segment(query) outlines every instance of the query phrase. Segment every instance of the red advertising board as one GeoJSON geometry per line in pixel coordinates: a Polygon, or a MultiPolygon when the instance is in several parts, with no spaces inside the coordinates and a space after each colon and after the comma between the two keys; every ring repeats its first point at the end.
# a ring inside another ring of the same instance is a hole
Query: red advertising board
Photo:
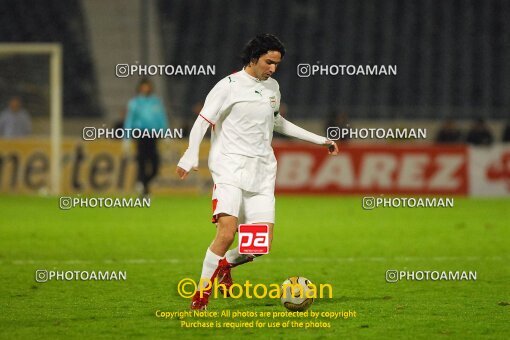
{"type": "Polygon", "coordinates": [[[467,148],[463,146],[454,146],[450,147],[440,146],[341,146],[339,156],[329,156],[325,148],[312,145],[294,144],[275,144],[274,149],[278,162],[278,172],[276,182],[276,189],[278,193],[340,194],[437,194],[466,195],[468,191],[468,155],[467,148]]]}
{"type": "Polygon", "coordinates": [[[491,147],[470,147],[469,151],[470,195],[475,196],[488,196],[492,197],[499,196],[510,196],[510,145],[506,145],[495,145],[491,147]]]}

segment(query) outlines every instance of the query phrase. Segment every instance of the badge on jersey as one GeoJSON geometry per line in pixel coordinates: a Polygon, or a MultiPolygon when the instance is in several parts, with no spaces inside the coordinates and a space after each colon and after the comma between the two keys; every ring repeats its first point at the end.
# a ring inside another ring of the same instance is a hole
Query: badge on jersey
{"type": "Polygon", "coordinates": [[[240,254],[267,254],[269,251],[269,226],[264,224],[241,224],[238,228],[238,250],[240,254]]]}
{"type": "Polygon", "coordinates": [[[270,99],[270,104],[272,108],[275,108],[276,106],[276,96],[271,96],[270,99]]]}

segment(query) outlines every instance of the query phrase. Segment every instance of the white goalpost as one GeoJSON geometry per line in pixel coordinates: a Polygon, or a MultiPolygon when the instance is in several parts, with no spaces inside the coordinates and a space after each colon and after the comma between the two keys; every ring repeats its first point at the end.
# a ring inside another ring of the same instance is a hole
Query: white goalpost
{"type": "Polygon", "coordinates": [[[50,133],[51,145],[50,168],[50,187],[52,194],[57,195],[60,193],[61,161],[62,163],[62,148],[61,144],[62,138],[62,88],[63,84],[62,77],[62,65],[63,65],[61,44],[57,43],[0,43],[0,55],[4,54],[19,55],[49,55],[49,71],[50,101],[50,123],[51,129],[50,133]]]}

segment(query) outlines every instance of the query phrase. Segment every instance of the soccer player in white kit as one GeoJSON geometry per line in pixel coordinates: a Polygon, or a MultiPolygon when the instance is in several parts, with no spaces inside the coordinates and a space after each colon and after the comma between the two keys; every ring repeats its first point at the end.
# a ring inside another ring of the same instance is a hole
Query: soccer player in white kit
{"type": "Polygon", "coordinates": [[[212,127],[210,152],[208,163],[214,182],[213,198],[213,221],[217,227],[216,236],[206,253],[201,273],[202,295],[198,289],[192,299],[191,309],[206,309],[211,291],[209,283],[216,279],[228,289],[232,285],[231,268],[252,261],[255,255],[239,254],[237,248],[230,249],[240,223],[269,225],[269,244],[271,244],[275,217],[275,199],[274,194],[277,165],[271,143],[274,131],[327,147],[330,154],[337,155],[338,148],[335,142],[305,130],[289,122],[279,114],[280,94],[278,82],[271,77],[284,56],[285,48],[278,38],[270,34],[260,34],[248,42],[243,51],[242,58],[244,69],[224,78],[217,83],[207,96],[204,106],[190,132],[188,148],[180,160],[176,170],[181,179],[185,178],[191,169],[197,170],[199,157],[199,146],[208,128],[212,127]]]}

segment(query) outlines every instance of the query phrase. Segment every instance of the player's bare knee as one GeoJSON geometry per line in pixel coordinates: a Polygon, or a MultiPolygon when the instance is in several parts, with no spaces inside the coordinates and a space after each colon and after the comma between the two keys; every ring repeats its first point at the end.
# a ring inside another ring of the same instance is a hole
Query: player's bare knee
{"type": "Polygon", "coordinates": [[[230,231],[232,230],[225,229],[221,231],[220,230],[218,237],[223,241],[221,242],[226,243],[230,245],[232,244],[235,238],[235,232],[230,231]]]}

